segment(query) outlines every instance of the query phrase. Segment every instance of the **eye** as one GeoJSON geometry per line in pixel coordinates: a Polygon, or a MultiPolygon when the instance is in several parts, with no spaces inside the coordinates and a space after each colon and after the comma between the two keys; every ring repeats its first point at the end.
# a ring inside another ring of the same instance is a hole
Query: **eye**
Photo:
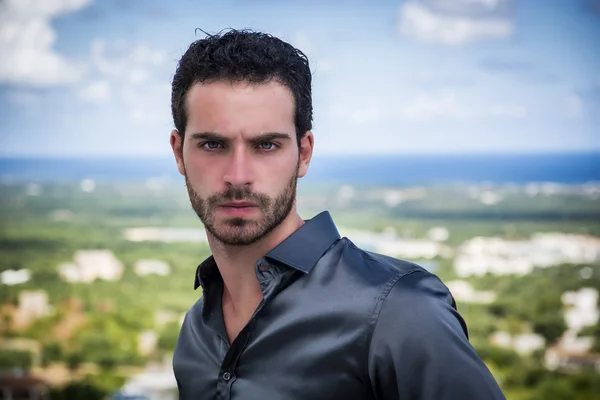
{"type": "Polygon", "coordinates": [[[214,150],[218,149],[221,145],[221,143],[214,141],[208,141],[200,143],[200,147],[205,149],[208,150],[214,150]]]}
{"type": "Polygon", "coordinates": [[[271,142],[264,142],[259,144],[259,148],[262,150],[271,151],[269,150],[274,150],[277,146],[275,143],[271,142]]]}

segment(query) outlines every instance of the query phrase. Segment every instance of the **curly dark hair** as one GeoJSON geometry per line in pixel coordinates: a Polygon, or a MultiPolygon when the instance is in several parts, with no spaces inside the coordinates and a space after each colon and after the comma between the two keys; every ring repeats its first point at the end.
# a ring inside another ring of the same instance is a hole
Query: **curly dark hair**
{"type": "Polygon", "coordinates": [[[295,125],[298,144],[305,132],[312,129],[312,107],[311,84],[312,78],[308,59],[305,54],[291,45],[269,34],[247,30],[232,29],[213,35],[208,34],[205,38],[193,42],[179,60],[172,84],[171,109],[175,127],[183,139],[187,122],[185,103],[186,94],[193,84],[224,80],[235,82],[265,83],[273,79],[287,87],[292,93],[295,104],[295,125]]]}

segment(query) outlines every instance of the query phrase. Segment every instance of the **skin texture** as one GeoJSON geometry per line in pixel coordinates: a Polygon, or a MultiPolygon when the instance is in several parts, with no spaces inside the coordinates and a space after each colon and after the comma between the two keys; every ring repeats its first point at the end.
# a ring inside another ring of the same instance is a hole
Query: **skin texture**
{"type": "Polygon", "coordinates": [[[303,222],[296,210],[296,181],[307,173],[313,149],[313,134],[308,130],[303,136],[298,147],[294,122],[294,103],[292,94],[284,85],[272,80],[261,84],[221,81],[194,84],[186,95],[187,126],[183,136],[175,129],[171,134],[171,144],[179,171],[185,178],[191,204],[206,229],[210,247],[224,281],[223,306],[226,326],[232,340],[243,327],[263,297],[254,269],[256,261],[296,230],[303,222]]]}

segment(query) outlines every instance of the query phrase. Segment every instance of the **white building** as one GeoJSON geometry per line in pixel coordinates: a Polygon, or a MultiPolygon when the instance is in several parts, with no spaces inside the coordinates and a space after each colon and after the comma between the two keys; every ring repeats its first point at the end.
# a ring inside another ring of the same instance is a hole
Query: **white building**
{"type": "Polygon", "coordinates": [[[496,294],[491,291],[478,291],[473,288],[471,284],[463,280],[455,280],[446,283],[446,285],[457,302],[488,304],[494,302],[496,299],[496,294]]]}
{"type": "Polygon", "coordinates": [[[22,327],[28,325],[37,319],[50,315],[52,311],[52,307],[49,305],[48,296],[46,292],[42,290],[38,290],[36,291],[23,291],[19,293],[19,305],[13,317],[13,324],[18,327],[22,327]]]}
{"type": "Polygon", "coordinates": [[[427,233],[427,238],[432,241],[437,242],[444,242],[449,239],[450,234],[449,230],[445,227],[434,227],[430,229],[429,229],[427,233]]]}
{"type": "Polygon", "coordinates": [[[145,331],[140,333],[138,340],[138,350],[140,354],[146,356],[151,354],[155,351],[158,340],[158,335],[153,331],[145,331]]]}
{"type": "Polygon", "coordinates": [[[548,349],[545,353],[544,360],[544,364],[547,369],[554,370],[559,369],[573,371],[578,371],[584,368],[588,369],[590,368],[594,369],[600,374],[600,356],[594,354],[590,354],[579,352],[571,352],[563,349],[559,346],[555,346],[548,349]]]}
{"type": "Polygon", "coordinates": [[[121,394],[136,396],[145,396],[149,400],[176,400],[178,394],[177,383],[174,376],[172,368],[168,367],[157,366],[155,367],[149,367],[143,372],[129,379],[120,391],[121,394]]]}
{"type": "Polygon", "coordinates": [[[146,276],[152,274],[163,276],[169,275],[170,271],[170,266],[165,262],[160,260],[148,259],[143,259],[137,261],[134,265],[134,272],[140,276],[146,276]]]}
{"type": "Polygon", "coordinates": [[[595,325],[598,321],[599,317],[598,304],[598,291],[593,288],[583,288],[576,292],[564,292],[561,298],[566,309],[564,313],[565,322],[570,330],[578,331],[585,327],[595,325]]]}
{"type": "Polygon", "coordinates": [[[4,271],[0,273],[0,283],[6,285],[10,286],[24,283],[30,280],[31,276],[31,271],[28,269],[24,269],[16,270],[10,269],[4,271]]]}
{"type": "Polygon", "coordinates": [[[147,241],[168,242],[166,243],[175,242],[208,243],[205,228],[172,228],[150,227],[138,227],[136,228],[129,228],[124,230],[123,234],[126,240],[136,242],[147,241]]]}
{"type": "Polygon", "coordinates": [[[592,263],[600,261],[600,238],[589,236],[572,234],[558,233],[537,233],[532,238],[532,242],[537,246],[550,252],[557,248],[562,263],[571,263],[575,264],[582,263],[592,263]]]}
{"type": "Polygon", "coordinates": [[[387,229],[381,233],[364,230],[350,229],[339,227],[340,234],[347,237],[358,246],[365,250],[375,252],[393,257],[415,260],[418,259],[432,259],[438,257],[452,257],[452,249],[448,246],[442,243],[436,241],[424,239],[410,239],[397,237],[393,229],[387,229]]]}
{"type": "Polygon", "coordinates": [[[527,355],[539,349],[543,349],[545,345],[545,340],[541,335],[533,333],[527,333],[514,335],[514,336],[504,331],[499,331],[492,334],[489,341],[496,346],[504,348],[509,348],[522,355],[527,355]]]}
{"type": "Polygon", "coordinates": [[[110,250],[80,250],[75,253],[74,258],[74,263],[69,263],[59,266],[59,273],[62,278],[70,282],[81,282],[90,283],[97,279],[101,279],[109,281],[114,281],[120,279],[124,271],[123,265],[110,250]]]}
{"type": "Polygon", "coordinates": [[[400,257],[410,259],[420,259],[418,258],[431,259],[446,253],[444,251],[445,247],[439,243],[427,240],[405,239],[398,239],[394,240],[383,240],[376,244],[375,249],[376,252],[394,257],[400,257]]]}
{"type": "Polygon", "coordinates": [[[530,273],[536,267],[547,267],[567,263],[591,263],[600,260],[600,238],[578,235],[555,233],[540,234],[535,235],[529,240],[507,240],[495,237],[476,237],[464,243],[460,247],[454,263],[454,267],[457,274],[462,277],[473,275],[482,275],[489,273],[500,275],[510,274],[523,275],[530,273]]]}
{"type": "Polygon", "coordinates": [[[179,314],[175,313],[174,311],[168,310],[159,310],[157,311],[156,311],[154,316],[155,326],[160,327],[158,328],[165,326],[165,325],[173,322],[177,322],[179,318],[179,314]]]}
{"type": "Polygon", "coordinates": [[[598,291],[593,288],[583,288],[577,291],[565,292],[561,298],[565,309],[564,316],[567,328],[556,345],[546,351],[545,358],[545,364],[548,369],[557,369],[578,370],[584,367],[593,367],[600,373],[600,356],[596,354],[589,354],[594,344],[594,338],[590,336],[581,336],[579,333],[583,328],[595,325],[598,321],[599,317],[598,306],[598,291]]]}
{"type": "Polygon", "coordinates": [[[405,201],[421,199],[427,197],[427,192],[425,188],[414,187],[416,188],[396,189],[392,189],[386,190],[379,195],[383,201],[388,207],[392,208],[405,201]]]}

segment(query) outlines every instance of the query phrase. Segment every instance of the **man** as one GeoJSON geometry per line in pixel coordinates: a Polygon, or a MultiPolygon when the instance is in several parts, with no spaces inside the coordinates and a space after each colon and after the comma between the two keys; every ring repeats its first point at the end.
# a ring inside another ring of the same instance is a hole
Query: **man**
{"type": "Polygon", "coordinates": [[[181,399],[243,399],[247,400],[328,399],[504,399],[494,379],[468,342],[466,327],[447,288],[434,276],[415,264],[363,251],[346,238],[341,238],[328,212],[324,212],[305,222],[296,212],[296,181],[307,173],[313,150],[311,76],[308,60],[299,50],[269,34],[232,30],[194,42],[180,59],[173,81],[172,108],[175,128],[169,137],[180,174],[184,175],[192,206],[205,227],[212,255],[197,267],[194,288],[203,287],[202,297],[186,314],[174,354],[173,365],[181,399]]]}

